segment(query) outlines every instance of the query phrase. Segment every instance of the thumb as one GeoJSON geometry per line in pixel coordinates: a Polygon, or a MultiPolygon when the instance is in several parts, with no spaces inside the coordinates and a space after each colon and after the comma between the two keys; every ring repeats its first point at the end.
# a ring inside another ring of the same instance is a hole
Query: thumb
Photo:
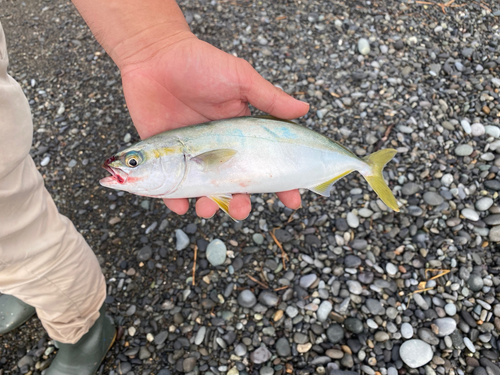
{"type": "Polygon", "coordinates": [[[243,93],[247,102],[260,110],[278,118],[287,119],[294,119],[305,115],[309,110],[309,104],[295,99],[263,78],[246,60],[241,60],[243,67],[242,71],[243,75],[241,78],[243,93]]]}

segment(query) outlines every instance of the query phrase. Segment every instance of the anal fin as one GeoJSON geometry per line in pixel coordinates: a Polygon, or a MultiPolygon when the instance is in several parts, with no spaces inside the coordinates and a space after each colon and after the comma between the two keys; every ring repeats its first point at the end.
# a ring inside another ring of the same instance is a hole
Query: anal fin
{"type": "Polygon", "coordinates": [[[207,197],[209,198],[217,204],[221,210],[222,210],[228,215],[236,222],[239,222],[230,215],[229,210],[229,206],[231,198],[232,200],[232,195],[230,194],[223,194],[219,195],[212,195],[207,197]]]}
{"type": "Polygon", "coordinates": [[[354,171],[355,170],[349,170],[325,182],[320,184],[313,187],[307,188],[310,190],[314,192],[323,196],[329,197],[331,189],[336,182],[340,179],[344,177],[354,171]]]}

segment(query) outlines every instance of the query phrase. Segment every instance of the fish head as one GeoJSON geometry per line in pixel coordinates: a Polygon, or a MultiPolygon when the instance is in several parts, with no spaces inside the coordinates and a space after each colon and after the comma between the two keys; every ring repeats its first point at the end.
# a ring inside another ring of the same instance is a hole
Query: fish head
{"type": "Polygon", "coordinates": [[[185,167],[184,155],[181,153],[160,153],[152,146],[140,147],[136,145],[117,153],[104,161],[102,167],[112,175],[99,180],[102,186],[118,190],[127,191],[134,194],[146,196],[163,196],[173,192],[178,186],[184,175],[185,167]]]}

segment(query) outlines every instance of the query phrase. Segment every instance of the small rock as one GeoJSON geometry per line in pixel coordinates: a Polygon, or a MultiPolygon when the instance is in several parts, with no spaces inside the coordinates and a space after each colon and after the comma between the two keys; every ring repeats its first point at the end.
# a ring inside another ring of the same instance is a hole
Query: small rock
{"type": "Polygon", "coordinates": [[[368,55],[370,52],[370,45],[368,40],[364,38],[360,38],[358,41],[358,51],[363,55],[368,55]]]}
{"type": "Polygon", "coordinates": [[[270,352],[265,345],[261,345],[261,346],[250,354],[250,360],[255,364],[261,364],[268,361],[271,357],[271,353],[270,352]]]}
{"type": "Polygon", "coordinates": [[[421,340],[417,339],[413,339],[404,342],[401,346],[399,352],[401,359],[405,364],[411,368],[418,368],[423,366],[432,360],[433,354],[432,347],[428,344],[421,340]]]}
{"type": "Polygon", "coordinates": [[[469,156],[474,151],[472,147],[473,146],[471,146],[467,144],[462,144],[464,145],[459,145],[459,146],[455,148],[455,154],[458,156],[469,156]]]}
{"type": "Polygon", "coordinates": [[[240,306],[247,308],[251,308],[252,307],[257,303],[257,299],[253,293],[249,290],[243,290],[239,295],[237,300],[240,306]]]}
{"type": "Polygon", "coordinates": [[[176,239],[176,250],[180,251],[183,250],[189,246],[190,242],[189,238],[186,234],[185,232],[180,229],[176,229],[175,231],[176,239]]]}
{"type": "Polygon", "coordinates": [[[456,328],[457,325],[455,320],[454,319],[449,317],[444,317],[446,318],[441,318],[434,320],[433,324],[437,326],[439,330],[437,334],[437,336],[441,337],[448,336],[452,334],[456,328]]]}
{"type": "Polygon", "coordinates": [[[226,259],[226,251],[227,253],[226,245],[220,239],[216,239],[211,241],[207,247],[206,251],[206,255],[208,262],[214,266],[218,266],[223,264],[226,259]]]}

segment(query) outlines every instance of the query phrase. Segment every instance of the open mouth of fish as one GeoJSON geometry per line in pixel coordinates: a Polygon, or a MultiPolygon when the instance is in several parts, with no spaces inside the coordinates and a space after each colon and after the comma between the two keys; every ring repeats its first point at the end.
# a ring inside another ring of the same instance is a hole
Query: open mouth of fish
{"type": "Polygon", "coordinates": [[[103,168],[108,171],[111,175],[101,179],[101,183],[108,183],[117,182],[121,184],[125,183],[127,179],[128,176],[124,172],[119,169],[110,167],[110,166],[103,165],[103,168]]]}
{"type": "Polygon", "coordinates": [[[109,164],[115,160],[114,157],[112,157],[104,162],[102,166],[103,168],[111,174],[111,176],[108,176],[100,180],[100,183],[108,184],[113,183],[117,183],[122,184],[126,182],[128,175],[120,169],[111,167],[109,164]]]}

